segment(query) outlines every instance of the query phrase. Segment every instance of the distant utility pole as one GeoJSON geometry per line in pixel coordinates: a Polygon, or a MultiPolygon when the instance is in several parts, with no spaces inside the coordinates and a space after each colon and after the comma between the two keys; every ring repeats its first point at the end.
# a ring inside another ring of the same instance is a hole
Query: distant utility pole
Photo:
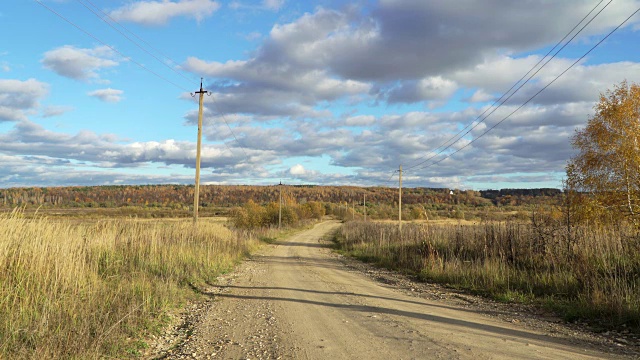
{"type": "Polygon", "coordinates": [[[199,197],[200,175],[201,153],[202,124],[203,112],[203,104],[204,94],[209,92],[203,90],[202,80],[201,78],[200,90],[194,93],[199,95],[199,104],[198,123],[197,142],[196,165],[195,183],[194,198],[194,212],[193,217],[194,223],[196,223],[198,219],[199,197]]]}
{"type": "Polygon", "coordinates": [[[399,168],[399,224],[398,222],[399,228],[399,232],[401,235],[402,225],[402,165],[400,165],[399,168]]]}
{"type": "Polygon", "coordinates": [[[280,231],[281,227],[282,211],[282,184],[280,180],[279,187],[279,215],[278,228],[280,231]]]}
{"type": "Polygon", "coordinates": [[[364,218],[364,222],[366,222],[366,218],[367,214],[366,209],[366,194],[364,194],[363,208],[364,218]]]}

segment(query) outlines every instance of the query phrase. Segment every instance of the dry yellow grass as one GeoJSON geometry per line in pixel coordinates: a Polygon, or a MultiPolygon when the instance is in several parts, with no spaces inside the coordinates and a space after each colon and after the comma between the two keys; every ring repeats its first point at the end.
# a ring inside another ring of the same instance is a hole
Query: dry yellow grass
{"type": "Polygon", "coordinates": [[[640,329],[640,239],[634,227],[627,225],[599,227],[577,226],[568,227],[507,222],[494,222],[475,225],[445,225],[405,224],[400,235],[396,224],[369,222],[347,222],[337,234],[342,249],[353,256],[391,268],[412,272],[425,279],[475,291],[503,300],[540,301],[556,308],[568,318],[591,318],[602,325],[613,326],[625,323],[640,329]]]}
{"type": "Polygon", "coordinates": [[[104,355],[121,357],[129,353],[135,354],[145,344],[125,339],[134,337],[156,324],[165,310],[182,302],[189,296],[188,284],[213,280],[219,274],[227,270],[257,244],[257,240],[244,238],[215,222],[201,221],[196,229],[191,220],[167,221],[110,220],[85,223],[39,218],[25,218],[18,212],[0,215],[0,358],[92,358],[104,355]]]}
{"type": "MultiPolygon", "coordinates": [[[[403,220],[403,225],[408,224],[435,225],[476,225],[480,223],[480,220],[470,220],[460,219],[444,218],[446,219],[426,220],[423,219],[419,220],[403,220]]],[[[386,219],[377,219],[372,221],[378,223],[391,224],[398,224],[398,220],[386,219]]]]}

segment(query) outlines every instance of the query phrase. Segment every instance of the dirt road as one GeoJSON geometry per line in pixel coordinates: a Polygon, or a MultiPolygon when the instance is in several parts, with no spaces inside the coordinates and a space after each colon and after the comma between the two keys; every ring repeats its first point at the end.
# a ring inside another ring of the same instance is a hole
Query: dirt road
{"type": "Polygon", "coordinates": [[[608,353],[603,344],[573,337],[565,337],[528,326],[524,321],[511,322],[464,306],[413,295],[395,286],[375,281],[363,271],[349,267],[328,248],[328,242],[321,237],[340,225],[336,222],[324,222],[285,241],[272,245],[242,265],[238,271],[221,279],[219,285],[210,289],[211,301],[194,320],[189,335],[180,345],[162,353],[162,358],[283,359],[562,359],[622,358],[621,354],[608,353]]]}

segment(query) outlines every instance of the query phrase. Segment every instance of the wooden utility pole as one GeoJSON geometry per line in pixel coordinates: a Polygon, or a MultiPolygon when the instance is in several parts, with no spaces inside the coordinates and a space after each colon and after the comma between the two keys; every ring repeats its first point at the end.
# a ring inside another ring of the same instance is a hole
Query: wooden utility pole
{"type": "Polygon", "coordinates": [[[364,194],[363,208],[364,218],[364,222],[366,222],[366,218],[367,214],[366,209],[366,194],[364,194]]]}
{"type": "Polygon", "coordinates": [[[399,228],[399,232],[401,235],[402,225],[402,165],[400,165],[399,168],[399,224],[398,222],[399,228]]]}
{"type": "Polygon", "coordinates": [[[203,112],[203,104],[204,94],[208,92],[203,90],[202,79],[201,80],[200,90],[195,93],[199,95],[199,104],[198,123],[197,142],[196,165],[195,183],[194,198],[194,212],[193,216],[194,224],[198,219],[199,197],[200,175],[201,153],[202,124],[203,112]]]}
{"type": "Polygon", "coordinates": [[[279,215],[278,228],[280,231],[281,227],[282,211],[282,184],[280,181],[279,186],[279,215]]]}

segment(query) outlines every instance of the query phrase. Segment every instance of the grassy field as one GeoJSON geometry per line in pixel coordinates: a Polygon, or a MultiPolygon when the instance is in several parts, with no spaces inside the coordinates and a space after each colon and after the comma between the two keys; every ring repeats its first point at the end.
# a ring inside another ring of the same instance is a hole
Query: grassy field
{"type": "MultiPolygon", "coordinates": [[[[30,205],[28,206],[18,207],[22,212],[25,217],[32,217],[45,216],[49,218],[61,218],[66,219],[70,218],[85,219],[103,219],[107,218],[114,219],[126,218],[139,219],[184,219],[193,217],[193,211],[186,206],[180,209],[156,207],[133,206],[113,207],[88,207],[66,208],[30,205]]],[[[200,210],[199,215],[204,218],[217,218],[227,215],[229,211],[229,208],[209,207],[200,210]]],[[[0,207],[0,213],[12,212],[16,207],[0,207]]]]}
{"type": "Polygon", "coordinates": [[[136,340],[146,333],[158,331],[166,310],[180,305],[194,295],[188,286],[214,280],[217,275],[227,271],[258,244],[258,240],[251,236],[230,231],[221,222],[202,219],[196,228],[191,220],[145,220],[121,219],[82,221],[75,219],[33,217],[14,212],[0,215],[0,358],[65,358],[124,357],[138,353],[146,344],[136,340]]]}
{"type": "Polygon", "coordinates": [[[640,324],[640,241],[634,228],[621,225],[614,227],[577,227],[567,228],[508,222],[457,225],[405,224],[400,235],[397,224],[368,222],[347,222],[337,234],[337,242],[343,251],[360,259],[386,267],[412,273],[427,281],[437,282],[483,294],[504,301],[534,302],[551,307],[569,319],[590,319],[604,328],[627,324],[637,328],[640,324]]]}

